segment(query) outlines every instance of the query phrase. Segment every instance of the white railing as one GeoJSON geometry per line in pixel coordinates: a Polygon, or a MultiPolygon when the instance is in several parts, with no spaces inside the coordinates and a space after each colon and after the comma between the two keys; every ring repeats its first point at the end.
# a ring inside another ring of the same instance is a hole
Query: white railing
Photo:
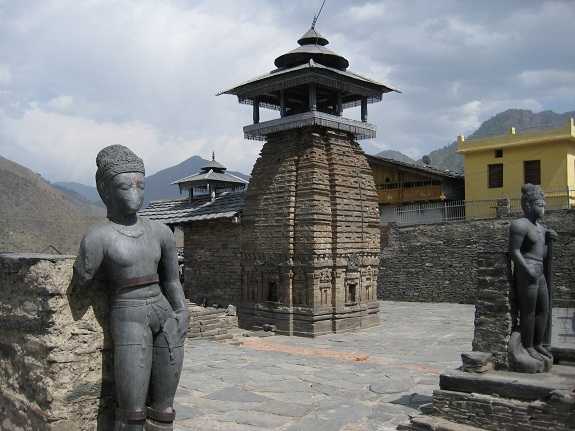
{"type": "MultiPolygon", "coordinates": [[[[397,207],[385,206],[381,209],[380,218],[383,223],[395,223],[404,225],[438,223],[467,220],[497,218],[521,213],[521,198],[504,198],[502,199],[467,201],[463,200],[442,202],[420,202],[397,207]]],[[[545,192],[546,209],[551,210],[575,208],[575,189],[545,192]]]]}

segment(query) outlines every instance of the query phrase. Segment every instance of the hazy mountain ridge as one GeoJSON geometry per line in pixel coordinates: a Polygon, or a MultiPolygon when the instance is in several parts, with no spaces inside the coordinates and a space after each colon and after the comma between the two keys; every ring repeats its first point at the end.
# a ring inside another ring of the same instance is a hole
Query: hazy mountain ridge
{"type": "Polygon", "coordinates": [[[104,220],[105,210],[94,206],[59,190],[46,181],[39,175],[24,167],[0,156],[0,194],[2,198],[2,204],[0,208],[0,251],[39,252],[48,251],[53,252],[57,250],[63,253],[76,253],[78,249],[81,238],[91,225],[104,220]]]}
{"type": "MultiPolygon", "coordinates": [[[[198,156],[193,156],[178,164],[159,171],[152,175],[147,176],[145,182],[145,205],[151,201],[173,199],[181,197],[178,186],[170,184],[177,180],[199,172],[208,161],[198,156]]],[[[95,187],[73,182],[58,182],[53,185],[69,195],[73,198],[79,195],[88,202],[104,207],[95,187]]],[[[237,171],[225,171],[231,174],[249,181],[249,176],[237,171]]]]}
{"type": "MultiPolygon", "coordinates": [[[[509,109],[498,114],[483,122],[479,128],[471,134],[465,137],[467,139],[482,138],[490,136],[499,135],[507,133],[511,127],[515,127],[517,132],[539,129],[556,128],[564,126],[570,117],[575,117],[575,111],[572,111],[559,114],[549,110],[536,113],[529,110],[519,109],[509,109]]],[[[428,155],[431,160],[431,166],[441,169],[446,169],[457,172],[463,172],[463,157],[456,152],[457,142],[455,141],[450,144],[437,150],[431,151],[428,155]]],[[[377,154],[397,152],[393,150],[387,150],[377,154]]],[[[423,159],[418,159],[416,163],[421,164],[423,159]]],[[[397,160],[404,161],[399,158],[395,157],[389,157],[397,160]]],[[[410,158],[399,152],[397,153],[406,158],[410,158]]]]}

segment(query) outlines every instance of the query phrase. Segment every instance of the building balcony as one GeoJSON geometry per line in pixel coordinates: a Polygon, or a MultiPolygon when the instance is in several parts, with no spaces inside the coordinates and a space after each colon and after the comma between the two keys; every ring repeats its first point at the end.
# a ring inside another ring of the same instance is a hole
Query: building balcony
{"type": "Polygon", "coordinates": [[[443,200],[445,197],[442,191],[442,187],[439,183],[438,185],[428,185],[409,187],[385,188],[378,187],[378,198],[379,204],[397,204],[422,201],[434,201],[443,200]]]}

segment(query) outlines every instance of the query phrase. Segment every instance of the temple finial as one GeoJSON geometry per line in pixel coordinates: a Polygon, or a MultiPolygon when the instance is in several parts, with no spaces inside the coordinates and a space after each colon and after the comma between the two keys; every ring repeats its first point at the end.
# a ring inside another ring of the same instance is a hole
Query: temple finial
{"type": "Polygon", "coordinates": [[[323,0],[322,4],[319,10],[315,16],[312,22],[311,29],[315,29],[315,26],[320,15],[322,11],[327,0],[323,0]]]}
{"type": "Polygon", "coordinates": [[[215,153],[216,152],[212,151],[212,161],[215,161],[215,153]]]}

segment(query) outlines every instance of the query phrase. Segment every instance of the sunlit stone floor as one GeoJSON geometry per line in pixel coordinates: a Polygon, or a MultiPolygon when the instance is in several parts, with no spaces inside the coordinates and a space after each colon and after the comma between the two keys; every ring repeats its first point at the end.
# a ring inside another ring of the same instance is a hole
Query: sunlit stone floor
{"type": "Polygon", "coordinates": [[[398,423],[407,423],[409,415],[418,414],[420,406],[430,402],[433,389],[437,387],[440,371],[460,366],[460,352],[472,350],[474,307],[467,305],[381,302],[381,326],[358,332],[323,336],[313,339],[279,336],[261,338],[245,337],[239,345],[205,341],[194,341],[187,346],[184,369],[176,399],[177,430],[217,431],[221,430],[344,431],[381,431],[394,430],[398,423]]]}

